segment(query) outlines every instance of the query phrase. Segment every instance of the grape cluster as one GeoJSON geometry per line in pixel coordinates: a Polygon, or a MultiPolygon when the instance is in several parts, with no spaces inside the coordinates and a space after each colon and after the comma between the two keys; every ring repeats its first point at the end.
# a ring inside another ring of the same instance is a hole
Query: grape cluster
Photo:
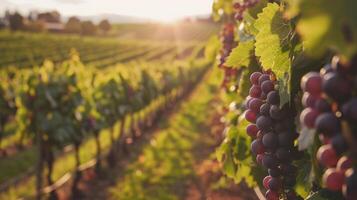
{"type": "Polygon", "coordinates": [[[244,11],[245,11],[250,8],[254,6],[258,3],[259,3],[259,0],[242,0],[244,1],[236,2],[233,5],[235,12],[235,16],[234,16],[236,20],[241,21],[243,19],[243,15],[244,11]]]}
{"type": "Polygon", "coordinates": [[[281,109],[279,92],[275,89],[276,83],[273,74],[267,72],[265,73],[255,72],[249,77],[252,84],[249,95],[246,99],[246,107],[245,116],[246,120],[250,122],[246,129],[247,133],[254,139],[251,145],[251,149],[256,158],[257,163],[263,165],[268,171],[269,175],[264,178],[263,185],[267,189],[266,196],[267,200],[278,200],[280,196],[290,200],[295,200],[300,199],[293,189],[296,182],[296,177],[297,169],[291,162],[300,156],[300,152],[294,146],[294,142],[298,135],[295,131],[294,122],[294,112],[290,109],[286,103],[281,109]]]}
{"type": "Polygon", "coordinates": [[[357,99],[356,95],[357,87],[357,64],[343,63],[338,57],[334,57],[331,63],[322,68],[319,72],[309,72],[301,79],[301,87],[304,93],[302,99],[302,103],[305,108],[300,115],[300,122],[307,128],[316,130],[323,145],[318,149],[317,158],[321,165],[327,168],[323,176],[323,183],[326,188],[333,191],[342,191],[347,200],[357,199],[357,176],[356,169],[353,168],[353,160],[356,156],[356,151],[351,148],[357,141],[356,139],[357,135],[356,129],[357,123],[357,99]],[[342,128],[343,124],[347,124],[348,130],[342,128]]]}
{"type": "Polygon", "coordinates": [[[229,67],[225,65],[226,60],[227,58],[230,54],[233,48],[237,46],[237,44],[234,39],[234,35],[235,25],[232,23],[226,23],[223,27],[223,28],[220,34],[222,44],[222,48],[220,51],[219,63],[219,67],[223,70],[224,70],[224,78],[222,83],[222,87],[226,88],[228,87],[228,83],[235,79],[237,76],[238,72],[236,68],[229,67]]]}

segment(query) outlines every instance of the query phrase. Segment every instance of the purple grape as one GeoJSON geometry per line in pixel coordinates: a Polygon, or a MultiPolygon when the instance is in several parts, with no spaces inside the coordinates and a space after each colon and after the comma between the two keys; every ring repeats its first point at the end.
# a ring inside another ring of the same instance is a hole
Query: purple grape
{"type": "Polygon", "coordinates": [[[270,108],[269,115],[270,113],[271,118],[273,118],[275,120],[279,120],[283,119],[286,115],[286,109],[280,109],[279,106],[275,105],[272,105],[270,108]]]}
{"type": "Polygon", "coordinates": [[[276,156],[279,160],[280,161],[284,163],[288,161],[290,161],[291,157],[291,153],[289,152],[290,151],[284,148],[280,148],[276,150],[275,154],[276,156]]]}
{"type": "Polygon", "coordinates": [[[303,91],[308,92],[311,94],[315,95],[319,95],[321,92],[321,88],[322,80],[320,74],[316,72],[310,72],[308,73],[302,77],[301,82],[301,87],[303,91]]]}
{"type": "Polygon", "coordinates": [[[280,103],[280,99],[279,94],[277,91],[272,91],[268,93],[267,98],[267,102],[272,105],[278,105],[280,103]]]}
{"type": "Polygon", "coordinates": [[[261,130],[266,131],[270,129],[271,129],[271,128],[273,124],[273,122],[271,118],[266,116],[259,116],[256,121],[256,123],[257,127],[261,130]]]}
{"type": "Polygon", "coordinates": [[[282,186],[280,178],[272,177],[268,184],[269,185],[269,189],[274,191],[278,191],[280,190],[282,186]]]}
{"type": "Polygon", "coordinates": [[[267,94],[271,91],[275,90],[274,89],[274,83],[272,81],[268,80],[264,81],[261,85],[261,88],[264,93],[267,94]]]}
{"type": "Polygon", "coordinates": [[[293,146],[294,144],[294,138],[291,134],[287,133],[280,133],[278,136],[279,145],[282,147],[286,147],[288,148],[293,146]]]}
{"type": "Polygon", "coordinates": [[[337,73],[331,72],[330,72],[323,77],[322,87],[324,92],[330,97],[338,102],[343,102],[350,98],[352,91],[352,85],[348,80],[347,78],[337,73]]]}
{"type": "Polygon", "coordinates": [[[315,128],[317,129],[318,133],[321,133],[327,136],[331,136],[334,135],[340,131],[340,123],[336,116],[331,113],[321,113],[317,118],[315,122],[315,128]]]}
{"type": "Polygon", "coordinates": [[[269,116],[270,106],[268,103],[264,103],[266,104],[261,105],[260,110],[260,114],[265,116],[269,116]]]}
{"type": "Polygon", "coordinates": [[[249,105],[249,109],[257,113],[259,113],[261,105],[263,104],[263,101],[257,98],[253,98],[250,102],[249,105]]]}
{"type": "Polygon", "coordinates": [[[331,142],[331,144],[337,154],[341,154],[348,150],[348,145],[346,141],[341,134],[336,134],[336,135],[332,137],[331,142]]]}
{"type": "Polygon", "coordinates": [[[255,85],[254,85],[250,88],[249,95],[252,97],[259,98],[261,94],[261,92],[262,92],[260,87],[255,85]]]}
{"type": "Polygon", "coordinates": [[[252,124],[251,124],[247,126],[246,131],[250,137],[251,136],[252,138],[256,138],[257,136],[257,134],[259,130],[256,125],[252,124]]]}
{"type": "Polygon", "coordinates": [[[322,99],[318,99],[315,104],[315,108],[318,112],[322,113],[326,112],[330,112],[331,110],[331,106],[326,100],[321,98],[322,99]]]}
{"type": "Polygon", "coordinates": [[[263,82],[268,81],[266,80],[270,80],[270,76],[267,74],[262,74],[259,79],[258,82],[259,85],[261,86],[263,82]]]}
{"type": "Polygon", "coordinates": [[[250,79],[251,84],[258,85],[259,85],[259,78],[261,77],[262,73],[258,72],[255,72],[251,74],[250,79]]]}
{"type": "Polygon", "coordinates": [[[276,149],[278,147],[279,143],[278,136],[272,132],[268,132],[270,133],[266,133],[263,137],[263,140],[262,141],[264,146],[269,149],[276,149]]]}
{"type": "Polygon", "coordinates": [[[276,157],[274,155],[270,154],[265,154],[263,157],[262,161],[262,165],[266,168],[276,168],[278,166],[278,162],[276,157]]]}
{"type": "Polygon", "coordinates": [[[353,98],[350,100],[342,106],[342,111],[344,115],[344,117],[346,117],[349,121],[354,122],[352,121],[356,122],[357,120],[357,98],[353,98]]]}
{"type": "Polygon", "coordinates": [[[252,152],[256,155],[264,153],[264,146],[261,140],[259,139],[255,139],[251,144],[251,148],[252,152]]]}

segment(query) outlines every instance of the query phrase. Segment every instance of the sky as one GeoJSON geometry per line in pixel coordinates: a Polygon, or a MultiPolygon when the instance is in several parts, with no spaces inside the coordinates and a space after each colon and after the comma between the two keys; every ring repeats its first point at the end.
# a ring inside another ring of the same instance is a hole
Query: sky
{"type": "Polygon", "coordinates": [[[178,19],[187,16],[208,14],[210,13],[213,0],[0,0],[0,12],[2,12],[6,9],[17,10],[26,14],[30,9],[45,10],[50,10],[57,9],[62,15],[69,16],[73,15],[80,16],[84,16],[104,14],[116,14],[133,16],[138,17],[143,17],[155,20],[170,21],[178,19]]]}

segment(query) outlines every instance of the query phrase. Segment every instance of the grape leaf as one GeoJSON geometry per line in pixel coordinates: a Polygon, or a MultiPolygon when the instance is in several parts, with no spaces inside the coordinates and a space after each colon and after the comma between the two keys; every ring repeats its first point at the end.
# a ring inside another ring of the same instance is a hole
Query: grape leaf
{"type": "Polygon", "coordinates": [[[218,37],[219,36],[213,35],[208,41],[205,48],[205,52],[204,53],[206,58],[210,60],[214,60],[219,51],[219,50],[221,47],[221,43],[218,37]]]}
{"type": "Polygon", "coordinates": [[[308,127],[303,127],[300,133],[298,140],[298,147],[299,151],[305,150],[311,146],[314,142],[314,141],[316,130],[307,128],[308,127]]]}
{"type": "Polygon", "coordinates": [[[341,0],[337,2],[332,0],[300,0],[299,7],[301,17],[297,25],[297,30],[301,35],[304,41],[307,52],[311,55],[316,56],[321,56],[329,48],[333,49],[345,56],[350,57],[357,51],[357,14],[356,10],[357,6],[357,1],[353,0],[341,0]]]}
{"type": "Polygon", "coordinates": [[[290,97],[290,89],[291,67],[291,63],[290,54],[291,56],[290,39],[289,41],[291,30],[292,32],[290,25],[284,21],[282,13],[278,4],[274,3],[269,3],[266,8],[264,8],[262,13],[258,14],[258,18],[255,23],[255,26],[258,31],[256,35],[255,51],[256,55],[259,59],[262,65],[264,70],[271,69],[275,74],[279,82],[279,92],[281,100],[279,104],[283,105],[289,101],[290,97]]]}
{"type": "Polygon", "coordinates": [[[250,61],[251,55],[254,55],[254,43],[251,39],[251,41],[244,42],[240,42],[238,46],[233,49],[226,61],[225,65],[232,67],[246,67],[249,65],[250,61]]]}

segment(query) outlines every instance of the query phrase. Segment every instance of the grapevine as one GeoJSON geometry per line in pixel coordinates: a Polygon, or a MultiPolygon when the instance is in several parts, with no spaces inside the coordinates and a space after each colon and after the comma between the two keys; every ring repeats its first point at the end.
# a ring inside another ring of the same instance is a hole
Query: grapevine
{"type": "Polygon", "coordinates": [[[356,149],[356,96],[356,43],[350,39],[357,35],[356,17],[351,8],[356,4],[348,0],[344,0],[337,4],[320,0],[314,1],[257,1],[235,0],[230,1],[218,0],[213,4],[213,16],[224,23],[222,33],[226,32],[227,26],[234,28],[233,35],[221,34],[223,45],[218,66],[225,69],[233,69],[238,72],[231,80],[224,76],[224,82],[229,89],[233,83],[236,87],[233,93],[228,93],[227,103],[233,105],[226,115],[226,139],[217,150],[217,156],[228,176],[238,182],[245,181],[249,186],[259,188],[265,195],[266,199],[345,199],[349,200],[356,199],[356,175],[355,171],[356,149]],[[234,38],[230,44],[226,44],[227,38],[234,38]],[[323,18],[330,22],[324,25],[323,18]]]}

